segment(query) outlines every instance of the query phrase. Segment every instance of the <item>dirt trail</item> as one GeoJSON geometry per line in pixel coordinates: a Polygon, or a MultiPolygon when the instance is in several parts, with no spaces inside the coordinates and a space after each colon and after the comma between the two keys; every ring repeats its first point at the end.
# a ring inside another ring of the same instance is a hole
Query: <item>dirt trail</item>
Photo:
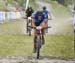
{"type": "Polygon", "coordinates": [[[31,58],[33,57],[29,58],[31,57],[18,56],[8,56],[6,57],[0,57],[0,63],[75,63],[75,61],[73,60],[69,60],[57,59],[44,58],[41,58],[37,60],[35,57],[31,58]]]}

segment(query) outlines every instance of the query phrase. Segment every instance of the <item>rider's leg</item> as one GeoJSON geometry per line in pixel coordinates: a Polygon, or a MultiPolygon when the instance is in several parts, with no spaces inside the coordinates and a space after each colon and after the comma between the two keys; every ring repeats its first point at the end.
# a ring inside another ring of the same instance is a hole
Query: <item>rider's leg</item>
{"type": "MultiPolygon", "coordinates": [[[[48,33],[48,29],[49,28],[45,29],[45,32],[48,33]]],[[[48,16],[47,14],[47,18],[48,20],[48,16]]],[[[48,26],[47,25],[47,27],[48,27],[48,26]]]]}
{"type": "MultiPolygon", "coordinates": [[[[42,44],[46,43],[45,42],[44,38],[45,30],[46,29],[41,29],[41,33],[42,39],[42,44]]],[[[45,22],[43,22],[43,24],[42,22],[40,26],[44,26],[45,24],[45,22]]]]}
{"type": "Polygon", "coordinates": [[[41,30],[42,34],[42,44],[45,44],[44,35],[44,29],[41,30]]]}

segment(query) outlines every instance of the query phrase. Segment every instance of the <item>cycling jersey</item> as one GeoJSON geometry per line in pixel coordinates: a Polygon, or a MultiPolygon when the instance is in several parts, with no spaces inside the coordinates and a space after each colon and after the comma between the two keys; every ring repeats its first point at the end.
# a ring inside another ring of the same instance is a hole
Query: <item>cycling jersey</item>
{"type": "Polygon", "coordinates": [[[34,11],[33,10],[32,8],[30,11],[29,7],[26,11],[26,16],[29,17],[31,16],[34,11]]]}
{"type": "Polygon", "coordinates": [[[47,16],[48,18],[48,13],[50,13],[46,10],[43,10],[43,15],[44,13],[46,17],[47,16]]]}
{"type": "Polygon", "coordinates": [[[42,18],[40,19],[38,19],[38,13],[36,13],[38,12],[34,13],[32,17],[35,19],[35,25],[38,26],[43,22],[44,22],[47,17],[48,16],[44,16],[46,15],[42,13],[42,18]]]}

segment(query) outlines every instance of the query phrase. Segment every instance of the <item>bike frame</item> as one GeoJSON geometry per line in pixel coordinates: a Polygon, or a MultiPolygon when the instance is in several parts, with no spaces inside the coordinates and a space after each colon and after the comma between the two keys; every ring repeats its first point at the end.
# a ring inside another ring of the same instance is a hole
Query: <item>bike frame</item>
{"type": "Polygon", "coordinates": [[[41,30],[37,30],[36,28],[37,40],[35,41],[40,42],[39,45],[40,49],[41,47],[41,30]]]}
{"type": "Polygon", "coordinates": [[[39,59],[40,53],[40,48],[42,47],[42,43],[41,40],[42,42],[41,37],[41,30],[35,29],[37,35],[36,42],[36,47],[37,57],[36,55],[37,59],[39,59]]]}
{"type": "Polygon", "coordinates": [[[32,21],[31,16],[27,18],[27,32],[29,35],[30,37],[31,35],[31,27],[30,29],[31,23],[31,19],[32,21]]]}
{"type": "MultiPolygon", "coordinates": [[[[36,42],[36,49],[37,55],[37,59],[39,59],[40,53],[40,49],[42,46],[42,42],[41,37],[42,39],[42,34],[41,29],[37,29],[32,27],[34,29],[35,29],[37,35],[36,42]]],[[[49,28],[51,27],[46,27],[49,28]]],[[[45,29],[45,28],[44,27],[44,29],[45,29]]]]}

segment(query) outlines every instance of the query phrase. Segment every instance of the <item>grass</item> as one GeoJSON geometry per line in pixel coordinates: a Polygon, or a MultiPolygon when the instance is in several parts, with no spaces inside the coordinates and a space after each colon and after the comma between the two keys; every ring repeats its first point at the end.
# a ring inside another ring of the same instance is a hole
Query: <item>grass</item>
{"type": "MultiPolygon", "coordinates": [[[[26,35],[20,34],[5,34],[3,35],[4,34],[0,35],[0,56],[12,55],[10,56],[15,55],[17,56],[18,54],[19,56],[22,55],[28,56],[32,56],[33,48],[33,36],[30,37],[26,35]]],[[[57,57],[64,58],[73,58],[74,54],[74,47],[73,49],[74,45],[73,46],[74,42],[73,35],[54,35],[48,36],[50,35],[46,36],[45,35],[46,43],[41,50],[41,55],[44,56],[50,57],[54,57],[59,58],[57,57]]]]}
{"type": "Polygon", "coordinates": [[[52,35],[50,36],[45,36],[47,37],[46,40],[46,44],[43,49],[42,52],[42,53],[44,56],[48,56],[60,58],[72,58],[74,55],[74,39],[72,35],[52,35]]]}
{"type": "Polygon", "coordinates": [[[0,34],[2,34],[6,33],[4,34],[8,33],[12,34],[16,33],[20,33],[20,29],[21,31],[20,26],[20,21],[18,20],[10,20],[12,21],[8,20],[10,21],[2,24],[0,24],[0,34]]]}
{"type": "Polygon", "coordinates": [[[29,38],[28,40],[29,36],[22,35],[18,34],[12,35],[14,34],[10,35],[12,34],[9,35],[7,34],[5,35],[0,35],[0,55],[6,56],[7,55],[20,55],[18,56],[23,55],[30,55],[32,51],[31,52],[32,48],[32,38],[30,36],[30,40],[29,38]]]}

